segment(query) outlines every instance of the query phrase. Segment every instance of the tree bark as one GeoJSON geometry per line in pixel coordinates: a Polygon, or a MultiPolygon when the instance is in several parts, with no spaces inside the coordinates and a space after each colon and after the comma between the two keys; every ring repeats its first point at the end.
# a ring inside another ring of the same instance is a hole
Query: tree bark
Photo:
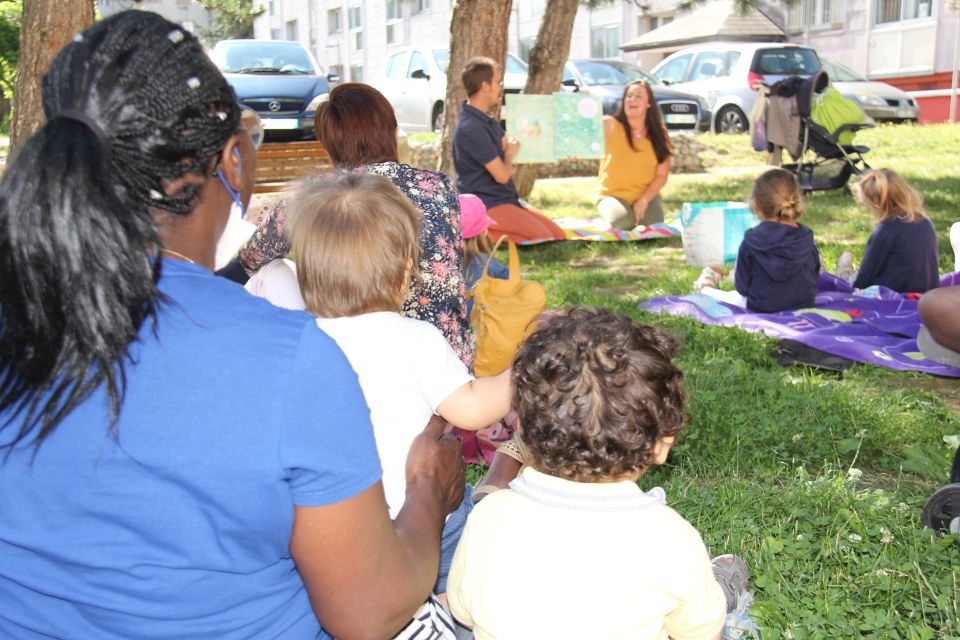
{"type": "MultiPolygon", "coordinates": [[[[530,54],[527,80],[523,94],[552,94],[560,89],[564,65],[568,59],[573,26],[580,0],[548,0],[538,32],[535,44],[530,54]]],[[[538,169],[537,165],[524,164],[515,166],[513,177],[514,183],[521,198],[526,198],[533,189],[538,169]]]]}
{"type": "Polygon", "coordinates": [[[94,12],[92,0],[25,0],[20,35],[20,54],[15,89],[14,114],[11,133],[10,151],[27,139],[42,125],[45,119],[43,112],[41,96],[41,80],[58,51],[73,38],[75,34],[93,24],[94,12]]]}
{"type": "Polygon", "coordinates": [[[454,178],[454,171],[452,154],[453,134],[466,95],[460,76],[466,61],[475,56],[487,56],[498,62],[503,68],[506,58],[508,29],[512,0],[456,0],[451,18],[450,56],[447,72],[447,89],[444,111],[444,123],[439,164],[440,171],[454,178]]]}

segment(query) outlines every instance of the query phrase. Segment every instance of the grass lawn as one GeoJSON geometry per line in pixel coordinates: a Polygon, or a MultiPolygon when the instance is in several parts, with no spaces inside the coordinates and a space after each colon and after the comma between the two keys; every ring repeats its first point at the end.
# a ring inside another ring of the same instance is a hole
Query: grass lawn
{"type": "MultiPolygon", "coordinates": [[[[764,628],[764,638],[960,638],[960,536],[937,539],[921,528],[920,513],[929,495],[949,480],[949,465],[960,434],[960,382],[860,365],[840,375],[778,365],[769,353],[774,342],[762,336],[639,311],[636,303],[656,295],[688,293],[700,269],[685,265],[680,239],[631,243],[557,243],[526,248],[521,255],[525,275],[546,285],[549,308],[580,304],[603,306],[667,328],[685,342],[679,361],[686,374],[692,422],[666,465],[641,479],[643,487],[664,486],[671,504],[698,528],[712,554],[739,553],[751,567],[756,598],[752,613],[764,628]]],[[[952,271],[953,255],[947,237],[949,225],[960,218],[960,126],[943,125],[924,127],[884,127],[861,133],[857,142],[871,146],[868,163],[897,170],[922,192],[941,241],[941,273],[952,271]]],[[[765,169],[761,155],[750,151],[747,136],[705,136],[710,173],[672,176],[662,194],[668,211],[677,211],[683,201],[746,200],[753,178],[765,169]]],[[[851,249],[859,260],[872,226],[871,216],[840,190],[807,196],[804,222],[814,230],[828,265],[845,249],[851,249]]],[[[552,216],[593,217],[591,179],[539,181],[529,200],[552,216]]],[[[636,553],[657,553],[656,549],[637,549],[636,553]]]]}

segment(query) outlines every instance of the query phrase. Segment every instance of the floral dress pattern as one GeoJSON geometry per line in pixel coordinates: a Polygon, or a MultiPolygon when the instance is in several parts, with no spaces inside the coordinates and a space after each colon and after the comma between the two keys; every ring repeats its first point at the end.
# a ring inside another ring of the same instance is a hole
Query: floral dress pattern
{"type": "MultiPolygon", "coordinates": [[[[462,262],[463,258],[459,203],[456,189],[445,175],[393,162],[359,166],[356,170],[389,178],[421,213],[421,255],[419,265],[420,277],[411,286],[401,310],[402,315],[429,322],[437,327],[466,366],[472,370],[475,346],[473,333],[467,320],[462,262]]],[[[290,250],[290,243],[285,234],[286,200],[281,200],[270,210],[239,254],[240,260],[247,272],[251,274],[273,259],[286,256],[290,250]]]]}

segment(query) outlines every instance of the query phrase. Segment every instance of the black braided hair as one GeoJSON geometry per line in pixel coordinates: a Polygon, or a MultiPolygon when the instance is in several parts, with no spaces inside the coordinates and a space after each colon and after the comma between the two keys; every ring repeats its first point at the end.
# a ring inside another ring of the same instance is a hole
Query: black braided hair
{"type": "Polygon", "coordinates": [[[47,123],[17,150],[0,182],[0,417],[0,432],[16,429],[0,441],[0,447],[9,449],[29,437],[38,447],[66,416],[101,385],[105,385],[111,418],[110,431],[116,438],[116,420],[125,394],[125,354],[146,320],[153,322],[163,298],[156,285],[160,272],[159,239],[151,208],[182,216],[190,215],[201,186],[196,178],[170,194],[164,186],[179,178],[211,171],[216,157],[240,123],[235,94],[192,35],[154,13],[133,10],[119,13],[90,27],[60,51],[42,81],[42,97],[47,123]]]}

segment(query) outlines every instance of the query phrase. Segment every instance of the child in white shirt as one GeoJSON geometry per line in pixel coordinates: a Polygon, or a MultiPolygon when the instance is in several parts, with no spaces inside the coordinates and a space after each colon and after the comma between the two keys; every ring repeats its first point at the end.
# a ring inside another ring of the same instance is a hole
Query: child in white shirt
{"type": "MultiPolygon", "coordinates": [[[[396,516],[404,501],[406,487],[405,464],[410,445],[435,413],[463,429],[480,429],[503,417],[510,410],[510,370],[498,376],[474,379],[435,325],[402,316],[399,312],[420,257],[419,212],[388,179],[369,174],[348,173],[323,181],[305,183],[290,204],[290,236],[297,261],[297,275],[307,310],[317,316],[317,324],[337,342],[356,372],[368,403],[383,471],[382,481],[391,518],[396,516]]],[[[446,572],[472,501],[468,491],[460,508],[446,521],[437,593],[445,592],[446,572]]]]}
{"type": "Polygon", "coordinates": [[[727,555],[711,561],[698,531],[667,504],[663,488],[642,491],[636,482],[650,466],[664,463],[675,440],[687,424],[682,372],[671,362],[677,344],[662,332],[606,310],[581,307],[544,319],[522,346],[513,363],[514,405],[522,424],[516,435],[525,447],[529,464],[507,488],[491,493],[473,510],[454,556],[447,594],[453,615],[472,629],[477,640],[500,638],[600,639],[629,638],[636,640],[719,640],[726,625],[736,625],[738,637],[756,637],[752,621],[740,619],[749,602],[747,565],[738,557],[727,555]]]}

